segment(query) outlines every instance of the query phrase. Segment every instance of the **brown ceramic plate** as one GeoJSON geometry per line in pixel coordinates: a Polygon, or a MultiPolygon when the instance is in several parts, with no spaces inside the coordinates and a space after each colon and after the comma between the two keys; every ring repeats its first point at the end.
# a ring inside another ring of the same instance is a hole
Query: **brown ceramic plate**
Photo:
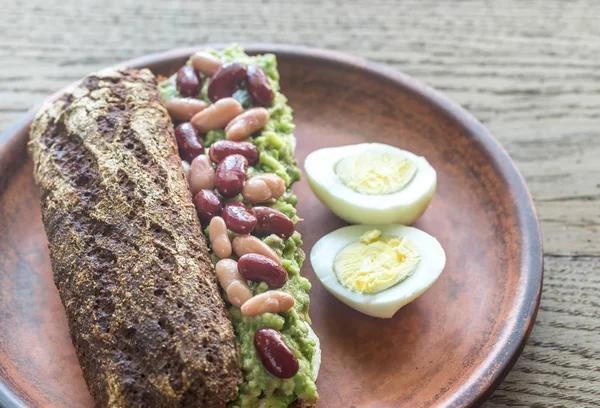
{"type": "MultiPolygon", "coordinates": [[[[542,257],[540,233],[532,201],[523,180],[506,152],[482,125],[466,111],[432,89],[403,74],[365,60],[333,52],[279,45],[247,46],[249,53],[276,52],[284,90],[295,113],[300,164],[309,152],[319,148],[372,141],[387,143],[425,156],[438,172],[438,191],[425,215],[414,225],[439,239],[447,254],[447,265],[438,282],[426,293],[387,321],[367,317],[340,303],[319,284],[308,260],[302,272],[313,282],[311,313],[314,329],[321,339],[323,358],[319,379],[320,407],[382,407],[471,406],[479,404],[499,384],[515,362],[533,326],[540,297],[542,277],[542,257]]],[[[63,309],[53,282],[32,167],[25,148],[32,111],[0,137],[0,406],[88,407],[92,404],[70,341],[63,309]]],[[[294,188],[299,197],[299,213],[305,220],[299,226],[306,253],[321,236],[345,225],[315,198],[304,179],[294,188]]],[[[169,75],[181,66],[193,49],[185,49],[135,60],[126,65],[151,68],[157,74],[169,75]]]]}

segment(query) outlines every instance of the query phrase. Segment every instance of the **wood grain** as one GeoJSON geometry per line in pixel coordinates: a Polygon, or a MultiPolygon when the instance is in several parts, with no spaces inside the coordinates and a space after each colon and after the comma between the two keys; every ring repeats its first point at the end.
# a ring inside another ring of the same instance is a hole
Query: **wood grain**
{"type": "Polygon", "coordinates": [[[600,255],[599,237],[600,169],[600,81],[600,4],[595,1],[476,2],[460,1],[355,1],[307,2],[261,1],[148,1],[140,3],[118,1],[12,2],[1,0],[0,39],[0,127],[1,131],[48,94],[98,68],[147,53],[208,42],[285,42],[341,50],[380,61],[428,82],[473,112],[494,134],[513,157],[527,181],[538,210],[544,236],[546,279],[538,321],[521,359],[485,407],[520,406],[592,406],[600,397],[600,317],[598,310],[600,255]]]}

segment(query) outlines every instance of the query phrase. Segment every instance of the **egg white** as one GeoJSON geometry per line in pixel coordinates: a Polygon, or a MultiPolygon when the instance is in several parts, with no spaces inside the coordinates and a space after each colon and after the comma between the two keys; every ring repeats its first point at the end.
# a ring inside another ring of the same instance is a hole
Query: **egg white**
{"type": "Polygon", "coordinates": [[[435,193],[437,182],[437,176],[436,172],[426,159],[404,150],[389,145],[377,143],[365,143],[345,146],[320,149],[313,152],[305,159],[304,168],[310,187],[320,200],[333,212],[348,223],[375,224],[411,224],[422,215],[435,193]],[[374,195],[361,194],[346,186],[335,172],[335,166],[342,158],[366,152],[392,154],[408,159],[415,163],[417,168],[416,174],[408,184],[398,191],[390,194],[374,195]]]}
{"type": "Polygon", "coordinates": [[[378,226],[374,225],[354,225],[341,228],[330,233],[321,238],[312,248],[310,256],[311,263],[317,277],[326,289],[339,300],[354,309],[367,315],[380,318],[390,318],[403,306],[417,298],[433,285],[443,270],[446,262],[445,252],[439,242],[432,236],[416,228],[399,225],[378,226]],[[396,236],[409,238],[417,247],[421,257],[418,267],[411,276],[386,290],[373,294],[364,294],[353,291],[345,287],[339,282],[333,269],[334,258],[343,248],[360,239],[361,235],[372,229],[380,229],[383,236],[396,236]]]}

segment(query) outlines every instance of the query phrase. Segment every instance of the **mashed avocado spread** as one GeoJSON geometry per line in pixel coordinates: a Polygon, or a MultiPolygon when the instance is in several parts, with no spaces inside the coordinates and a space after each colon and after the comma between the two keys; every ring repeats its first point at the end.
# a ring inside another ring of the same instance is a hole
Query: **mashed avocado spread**
{"type": "MultiPolygon", "coordinates": [[[[308,326],[310,319],[308,315],[310,282],[299,274],[305,257],[299,232],[295,232],[289,239],[282,239],[274,235],[262,239],[278,253],[288,274],[288,282],[280,289],[295,297],[295,305],[289,311],[278,314],[267,313],[253,317],[243,317],[240,310],[228,303],[238,344],[240,348],[240,359],[244,378],[239,388],[238,398],[229,404],[229,408],[254,408],[261,399],[264,408],[284,408],[297,399],[309,403],[318,399],[314,377],[311,368],[311,362],[316,351],[316,344],[308,335],[308,326]],[[299,371],[293,378],[281,379],[273,376],[263,366],[253,344],[255,331],[262,327],[268,327],[279,331],[299,361],[299,371]]],[[[287,104],[287,99],[279,90],[279,75],[275,56],[271,54],[248,56],[241,47],[234,45],[222,51],[211,51],[224,62],[236,61],[246,64],[258,64],[268,77],[275,95],[272,106],[268,108],[270,119],[258,137],[248,139],[256,145],[260,154],[258,164],[248,169],[249,177],[262,173],[275,173],[284,179],[288,188],[286,193],[271,206],[287,215],[295,222],[299,221],[295,207],[298,198],[290,192],[292,184],[300,179],[300,171],[294,158],[295,138],[293,134],[292,110],[287,104]]],[[[178,95],[174,75],[158,85],[165,102],[178,95]]],[[[204,142],[206,148],[214,142],[225,138],[224,129],[207,132],[204,142]]],[[[246,108],[252,107],[247,90],[241,88],[232,95],[246,108]]],[[[255,295],[267,291],[269,287],[264,283],[248,282],[255,295]]],[[[207,91],[209,80],[205,79],[202,90],[198,97],[208,102],[207,91]]],[[[231,201],[242,201],[241,195],[231,201]]]]}

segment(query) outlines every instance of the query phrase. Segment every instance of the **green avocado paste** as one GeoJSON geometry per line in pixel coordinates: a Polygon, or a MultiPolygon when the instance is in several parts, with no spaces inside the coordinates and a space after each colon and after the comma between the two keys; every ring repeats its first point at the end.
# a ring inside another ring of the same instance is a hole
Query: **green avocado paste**
{"type": "MultiPolygon", "coordinates": [[[[266,313],[260,316],[248,317],[242,316],[240,309],[227,302],[239,347],[243,379],[237,399],[229,403],[229,408],[254,408],[260,403],[263,408],[286,408],[296,399],[306,403],[315,402],[318,398],[315,382],[315,371],[311,365],[318,346],[309,334],[309,298],[310,282],[299,274],[305,255],[301,248],[302,242],[299,232],[295,232],[290,238],[282,239],[272,234],[262,240],[277,252],[288,275],[288,281],[280,290],[291,294],[295,299],[295,305],[288,311],[278,314],[266,313]],[[281,379],[274,376],[265,369],[254,347],[254,335],[257,330],[264,327],[272,328],[280,332],[299,362],[299,371],[293,378],[281,379]]],[[[292,109],[288,106],[286,97],[280,91],[276,57],[272,54],[248,56],[240,46],[234,45],[222,51],[210,51],[224,62],[236,61],[245,64],[256,64],[262,68],[267,76],[275,95],[272,105],[267,108],[271,117],[259,136],[247,139],[255,144],[259,152],[259,162],[248,169],[249,177],[262,173],[274,173],[286,180],[287,192],[270,206],[284,213],[295,222],[299,221],[295,207],[298,199],[291,192],[291,185],[300,179],[301,174],[293,155],[295,146],[294,127],[292,123],[292,109]]],[[[174,97],[180,97],[176,88],[175,75],[159,84],[159,89],[165,102],[174,97]]],[[[252,107],[252,100],[243,86],[232,95],[246,109],[252,107]]],[[[208,131],[203,140],[205,147],[209,147],[214,142],[225,138],[224,130],[208,131]]],[[[270,288],[264,283],[248,281],[254,295],[265,292],[270,288]]],[[[203,88],[197,98],[210,102],[206,92],[211,78],[204,78],[203,88]]],[[[233,201],[242,201],[242,197],[235,197],[233,201]]]]}

